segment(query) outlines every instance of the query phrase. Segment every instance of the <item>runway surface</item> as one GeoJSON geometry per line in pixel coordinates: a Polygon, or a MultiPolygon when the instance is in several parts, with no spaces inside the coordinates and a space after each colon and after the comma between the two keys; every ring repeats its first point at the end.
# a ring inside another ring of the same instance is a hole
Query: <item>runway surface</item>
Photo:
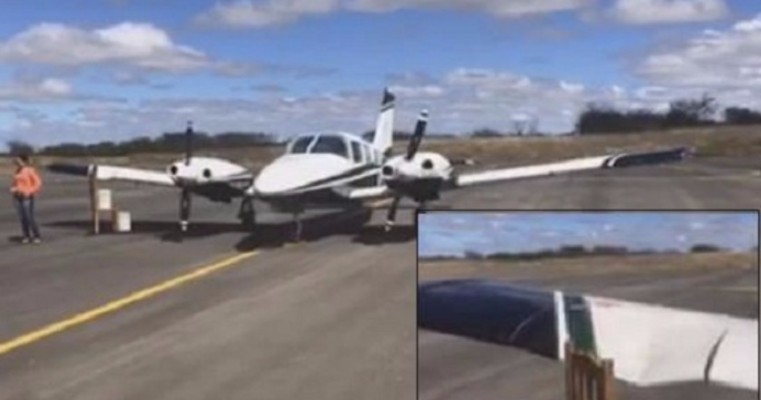
{"type": "MultiPolygon", "coordinates": [[[[291,218],[264,214],[262,231],[253,237],[235,225],[236,206],[222,206],[196,200],[191,237],[181,240],[175,235],[177,194],[163,189],[124,187],[114,194],[118,206],[133,212],[135,234],[86,237],[87,205],[80,197],[88,192],[82,183],[69,180],[62,184],[48,183],[38,207],[45,243],[39,246],[0,243],[0,343],[156,285],[242,253],[247,258],[204,276],[0,355],[0,399],[298,399],[415,398],[415,299],[414,240],[412,228],[402,229],[380,241],[379,230],[357,228],[355,222],[330,218],[330,229],[323,218],[321,227],[306,223],[306,243],[284,247],[292,227],[273,223],[291,218]]],[[[17,235],[17,222],[12,211],[4,207],[0,216],[0,232],[6,236],[17,235]]]]}
{"type": "MultiPolygon", "coordinates": [[[[89,237],[85,183],[47,175],[45,192],[37,205],[45,241],[41,246],[22,246],[10,241],[0,242],[0,350],[0,399],[143,399],[147,398],[190,399],[226,398],[231,399],[415,399],[415,233],[408,211],[399,211],[401,227],[389,235],[380,234],[381,211],[367,227],[359,228],[360,218],[317,217],[306,228],[307,242],[288,246],[289,217],[261,213],[262,227],[254,234],[239,230],[234,217],[238,205],[220,205],[201,200],[194,201],[192,234],[181,239],[176,235],[177,193],[171,190],[120,185],[114,197],[118,207],[132,212],[134,233],[89,237]]],[[[673,208],[686,207],[757,208],[761,179],[754,174],[755,166],[716,165],[696,160],[682,165],[570,177],[559,177],[497,185],[445,194],[443,208],[673,208]]],[[[0,235],[17,236],[18,224],[9,200],[0,211],[0,235]]],[[[496,351],[463,353],[489,377],[489,360],[500,361],[496,351]]],[[[513,385],[532,385],[555,373],[541,368],[533,378],[513,381],[513,385]]],[[[527,369],[539,361],[524,361],[527,369]]]]}

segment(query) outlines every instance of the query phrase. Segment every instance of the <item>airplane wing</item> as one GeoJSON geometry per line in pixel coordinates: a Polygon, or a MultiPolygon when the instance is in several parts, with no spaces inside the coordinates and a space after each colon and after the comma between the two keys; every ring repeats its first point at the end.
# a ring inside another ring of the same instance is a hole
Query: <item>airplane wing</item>
{"type": "Polygon", "coordinates": [[[648,386],[690,381],[698,381],[758,391],[758,320],[580,295],[513,286],[486,280],[446,280],[421,283],[418,290],[418,324],[421,328],[524,349],[542,356],[562,360],[564,343],[569,340],[576,347],[606,359],[614,359],[614,376],[635,385],[648,386]]]}
{"type": "MultiPolygon", "coordinates": [[[[139,168],[102,165],[97,165],[52,164],[47,168],[53,172],[71,175],[90,177],[100,180],[117,180],[158,185],[165,186],[178,186],[182,183],[180,178],[175,178],[164,172],[139,168]]],[[[209,178],[205,178],[202,182],[186,182],[195,186],[215,186],[221,184],[232,184],[240,182],[246,183],[251,181],[255,177],[249,172],[237,174],[209,178]]]]}
{"type": "Polygon", "coordinates": [[[614,155],[580,158],[552,163],[528,166],[516,167],[472,173],[462,174],[455,176],[449,186],[454,188],[492,182],[549,176],[586,170],[613,168],[620,168],[641,165],[647,165],[678,161],[686,157],[689,152],[688,148],[678,148],[661,151],[634,153],[627,153],[614,155]]]}
{"type": "Polygon", "coordinates": [[[390,190],[384,185],[377,186],[360,188],[342,187],[333,189],[335,192],[345,198],[353,200],[366,200],[377,199],[390,196],[390,190]]]}
{"type": "Polygon", "coordinates": [[[176,186],[175,182],[167,173],[158,171],[128,167],[122,167],[103,165],[85,165],[63,164],[57,163],[49,165],[48,169],[53,172],[64,174],[89,177],[93,177],[98,180],[118,180],[135,182],[166,186],[176,186]]]}

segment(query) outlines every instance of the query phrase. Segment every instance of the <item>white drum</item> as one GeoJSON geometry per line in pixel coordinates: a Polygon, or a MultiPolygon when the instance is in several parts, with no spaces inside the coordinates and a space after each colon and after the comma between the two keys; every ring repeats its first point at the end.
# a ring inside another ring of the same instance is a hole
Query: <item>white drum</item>
{"type": "Polygon", "coordinates": [[[131,213],[124,211],[114,211],[113,216],[114,216],[113,221],[113,228],[114,232],[131,232],[131,213]]]}

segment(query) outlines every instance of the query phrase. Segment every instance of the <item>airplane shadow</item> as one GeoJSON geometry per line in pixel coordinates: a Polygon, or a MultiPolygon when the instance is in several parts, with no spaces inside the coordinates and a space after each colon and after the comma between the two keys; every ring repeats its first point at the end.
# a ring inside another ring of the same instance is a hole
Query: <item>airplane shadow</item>
{"type": "MultiPolygon", "coordinates": [[[[233,245],[237,251],[248,251],[260,248],[275,248],[294,241],[296,224],[291,221],[279,223],[266,223],[258,224],[253,232],[234,222],[192,222],[187,232],[181,232],[176,221],[137,220],[132,222],[132,232],[124,235],[137,234],[152,234],[163,242],[180,243],[227,233],[245,233],[244,237],[233,245]]],[[[414,227],[397,226],[390,232],[384,232],[382,226],[365,225],[373,215],[369,210],[352,210],[329,213],[303,220],[301,242],[314,242],[330,236],[352,236],[352,242],[370,245],[379,245],[414,240],[416,233],[414,227]]],[[[67,220],[43,224],[43,226],[76,229],[91,235],[92,222],[87,220],[67,220]]],[[[107,222],[102,222],[100,229],[105,234],[113,233],[107,222]]]]}
{"type": "MultiPolygon", "coordinates": [[[[354,210],[328,214],[303,221],[303,228],[300,242],[314,242],[330,236],[352,236],[352,242],[368,245],[377,245],[414,240],[416,233],[416,229],[405,229],[401,226],[390,232],[384,232],[382,226],[365,225],[372,218],[372,210],[366,210],[358,211],[354,210]]],[[[259,225],[256,230],[236,244],[235,248],[239,251],[248,251],[259,248],[278,247],[294,241],[295,229],[295,223],[259,225]]]]}

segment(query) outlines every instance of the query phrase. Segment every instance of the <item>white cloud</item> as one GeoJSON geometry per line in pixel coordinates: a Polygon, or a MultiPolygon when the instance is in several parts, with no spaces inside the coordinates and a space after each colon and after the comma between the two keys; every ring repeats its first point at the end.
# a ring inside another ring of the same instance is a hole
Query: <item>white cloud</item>
{"type": "Polygon", "coordinates": [[[205,25],[213,26],[218,25],[236,28],[256,28],[293,22],[303,16],[323,14],[337,10],[340,4],[338,0],[274,0],[262,1],[236,0],[225,3],[217,3],[210,9],[202,13],[196,17],[196,22],[205,25]]]}
{"type": "Polygon", "coordinates": [[[588,4],[591,0],[542,0],[536,1],[514,0],[266,0],[262,1],[252,0],[234,0],[216,4],[196,17],[196,22],[208,26],[218,26],[232,28],[258,28],[289,23],[296,21],[303,17],[321,15],[339,11],[367,12],[372,13],[391,12],[403,9],[452,9],[482,12],[499,17],[517,17],[534,14],[539,14],[578,9],[588,4]]]}
{"type": "Polygon", "coordinates": [[[0,43],[0,60],[7,62],[22,62],[75,67],[86,65],[112,63],[154,70],[177,71],[195,70],[211,66],[212,62],[205,54],[190,47],[174,43],[166,32],[150,24],[129,22],[124,22],[100,29],[86,30],[60,23],[43,23],[32,26],[0,43]]]}
{"type": "Polygon", "coordinates": [[[70,99],[73,92],[72,86],[67,82],[61,79],[55,78],[36,79],[35,80],[27,79],[17,81],[4,85],[0,85],[0,101],[34,101],[38,102],[57,101],[65,99],[70,99]]]}
{"type": "Polygon", "coordinates": [[[655,51],[646,57],[636,68],[636,73],[656,85],[664,86],[672,93],[676,90],[688,92],[707,91],[719,99],[731,103],[739,103],[749,106],[761,106],[761,30],[761,14],[754,18],[736,23],[725,31],[705,30],[696,37],[666,49],[655,51]]]}
{"type": "Polygon", "coordinates": [[[719,19],[728,15],[728,8],[723,0],[618,0],[610,12],[614,18],[621,22],[631,24],[645,24],[707,21],[719,19]]]}

